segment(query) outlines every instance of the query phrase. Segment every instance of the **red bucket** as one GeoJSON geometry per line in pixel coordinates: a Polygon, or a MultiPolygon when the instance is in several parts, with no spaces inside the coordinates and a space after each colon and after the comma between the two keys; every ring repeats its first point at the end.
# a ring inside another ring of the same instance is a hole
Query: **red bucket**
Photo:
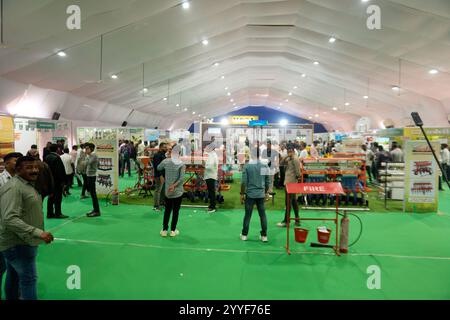
{"type": "Polygon", "coordinates": [[[309,231],[307,229],[299,228],[294,228],[295,240],[297,242],[301,243],[305,243],[307,238],[308,234],[309,231]]]}
{"type": "Polygon", "coordinates": [[[323,244],[327,244],[329,241],[331,234],[332,230],[328,228],[327,229],[328,232],[324,232],[317,228],[318,241],[323,244]]]}

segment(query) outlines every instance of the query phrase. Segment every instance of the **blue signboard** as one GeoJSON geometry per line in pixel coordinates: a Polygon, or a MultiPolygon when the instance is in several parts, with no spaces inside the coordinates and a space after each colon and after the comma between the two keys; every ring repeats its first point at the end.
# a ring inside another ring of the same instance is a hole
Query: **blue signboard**
{"type": "Polygon", "coordinates": [[[249,122],[249,126],[266,126],[268,125],[268,121],[266,120],[252,120],[250,121],[249,122]]]}

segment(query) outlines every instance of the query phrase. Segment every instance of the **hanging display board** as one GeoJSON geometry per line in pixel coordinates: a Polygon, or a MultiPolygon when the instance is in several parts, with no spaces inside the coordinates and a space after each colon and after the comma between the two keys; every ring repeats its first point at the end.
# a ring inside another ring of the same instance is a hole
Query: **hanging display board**
{"type": "Polygon", "coordinates": [[[120,127],[122,128],[117,128],[117,139],[120,140],[127,140],[132,141],[135,143],[139,141],[140,140],[144,141],[145,136],[144,133],[144,128],[126,128],[120,127]]]}
{"type": "MultiPolygon", "coordinates": [[[[405,159],[406,163],[405,170],[405,188],[404,211],[418,213],[433,212],[437,212],[438,208],[438,176],[439,168],[426,141],[424,140],[418,140],[414,141],[407,141],[405,145],[405,159]]],[[[439,150],[439,142],[432,142],[432,146],[434,150],[439,150]]]]}
{"type": "Polygon", "coordinates": [[[77,142],[81,144],[82,143],[90,142],[95,144],[96,148],[95,152],[99,160],[99,164],[97,174],[96,190],[99,195],[107,195],[116,190],[118,190],[119,184],[119,177],[118,168],[119,164],[118,159],[118,140],[117,135],[118,128],[77,128],[77,142]]]}
{"type": "Polygon", "coordinates": [[[160,136],[160,131],[157,129],[145,129],[144,133],[144,137],[145,141],[158,141],[158,140],[160,136]]]}
{"type": "Polygon", "coordinates": [[[0,116],[0,157],[4,157],[5,155],[9,153],[14,152],[14,127],[13,118],[8,116],[0,116]]]}
{"type": "Polygon", "coordinates": [[[15,148],[16,152],[19,152],[25,155],[30,149],[31,145],[37,145],[38,143],[36,126],[37,124],[35,120],[26,119],[20,118],[14,118],[14,126],[15,148]]]}
{"type": "Polygon", "coordinates": [[[37,141],[38,149],[42,155],[43,149],[48,142],[56,143],[57,140],[64,140],[67,147],[70,148],[72,141],[72,137],[71,122],[67,121],[63,121],[43,122],[35,120],[29,120],[32,121],[36,121],[37,141]]]}

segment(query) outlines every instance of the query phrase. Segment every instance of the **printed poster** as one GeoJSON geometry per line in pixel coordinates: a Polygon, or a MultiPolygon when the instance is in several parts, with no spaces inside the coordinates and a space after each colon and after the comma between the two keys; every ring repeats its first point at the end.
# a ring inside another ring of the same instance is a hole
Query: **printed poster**
{"type": "MultiPolygon", "coordinates": [[[[437,212],[438,208],[438,184],[439,168],[426,141],[422,140],[416,140],[414,141],[407,141],[405,147],[405,158],[406,162],[405,173],[405,188],[404,211],[409,212],[421,213],[430,212],[437,212]]],[[[440,145],[436,142],[432,142],[432,146],[436,153],[440,151],[440,145]]]]}
{"type": "Polygon", "coordinates": [[[96,147],[95,151],[99,161],[97,173],[97,177],[96,190],[99,195],[107,195],[114,191],[114,190],[118,190],[118,160],[117,139],[95,139],[92,141],[96,147]]]}

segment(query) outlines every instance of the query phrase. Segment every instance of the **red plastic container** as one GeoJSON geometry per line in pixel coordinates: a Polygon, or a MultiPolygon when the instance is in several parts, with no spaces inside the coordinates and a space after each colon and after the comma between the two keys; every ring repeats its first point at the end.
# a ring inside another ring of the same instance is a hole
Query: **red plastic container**
{"type": "Polygon", "coordinates": [[[309,231],[307,229],[299,228],[294,228],[295,240],[296,242],[301,243],[305,243],[307,238],[308,234],[309,231]]]}
{"type": "Polygon", "coordinates": [[[319,230],[319,227],[317,230],[318,239],[318,243],[319,242],[323,244],[327,244],[329,242],[332,230],[327,228],[328,233],[323,232],[319,230]]]}

